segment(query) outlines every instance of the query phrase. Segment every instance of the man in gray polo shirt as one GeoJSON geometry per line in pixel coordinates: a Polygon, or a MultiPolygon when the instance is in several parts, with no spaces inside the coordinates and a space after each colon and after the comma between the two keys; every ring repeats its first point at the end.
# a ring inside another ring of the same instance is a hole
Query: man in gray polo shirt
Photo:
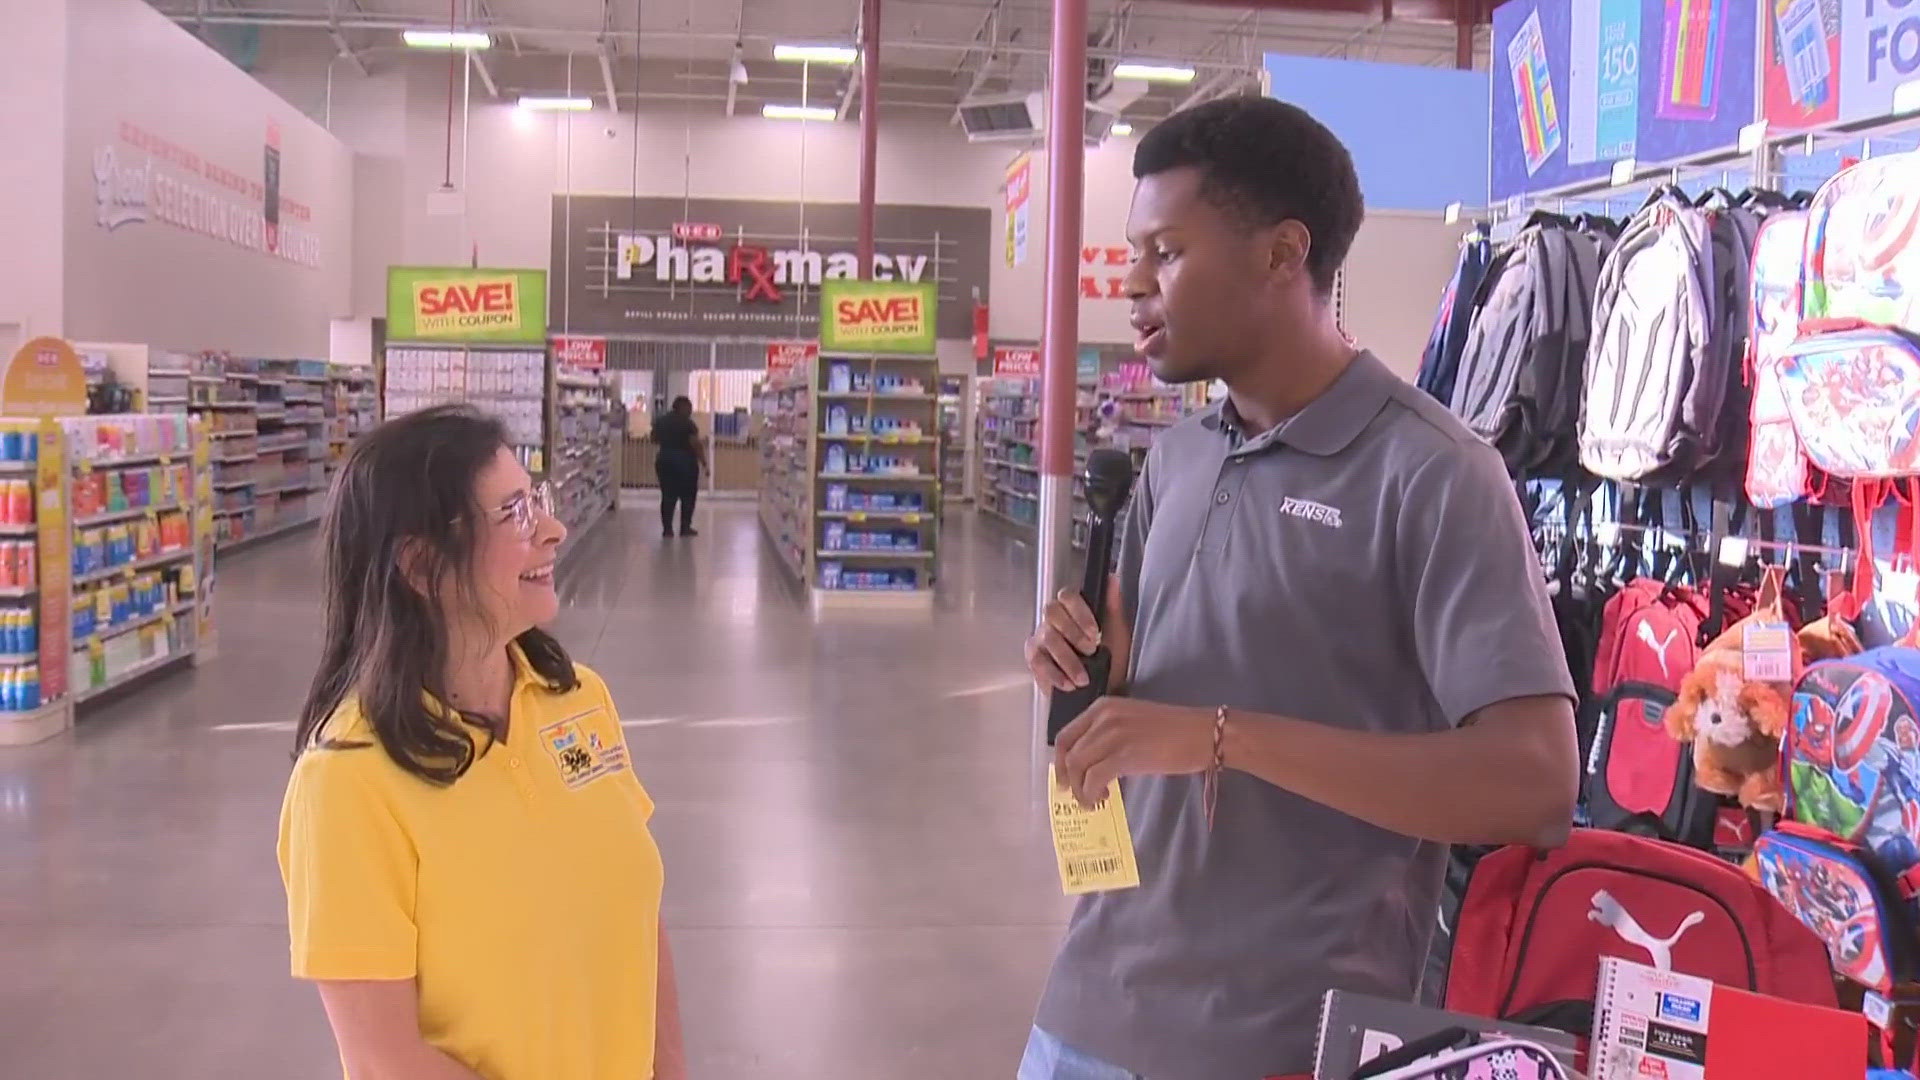
{"type": "MultiPolygon", "coordinates": [[[[1364,216],[1358,184],[1345,147],[1299,108],[1247,97],[1180,111],[1141,140],[1128,233],[1137,260],[1127,280],[1141,352],[1165,381],[1224,380],[1230,394],[1220,406],[1171,428],[1152,446],[1127,514],[1104,638],[1116,658],[1116,687],[1060,736],[1055,759],[1061,779],[1089,804],[1120,778],[1138,855],[1141,886],[1086,898],[1075,913],[1042,1002],[1019,1080],[1254,1080],[1309,1072],[1321,996],[1331,986],[1410,1000],[1418,993],[1450,843],[1558,843],[1568,831],[1578,783],[1571,686],[1524,518],[1498,456],[1428,397],[1344,337],[1330,305],[1333,279],[1364,216]]],[[[1070,591],[1049,607],[1026,652],[1036,679],[1051,690],[1081,685],[1098,630],[1088,608],[1070,591]]]]}

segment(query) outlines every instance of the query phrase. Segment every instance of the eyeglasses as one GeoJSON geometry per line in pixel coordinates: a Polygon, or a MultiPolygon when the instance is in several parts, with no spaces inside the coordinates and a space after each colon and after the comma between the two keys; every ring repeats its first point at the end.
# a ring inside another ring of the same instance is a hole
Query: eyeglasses
{"type": "Polygon", "coordinates": [[[496,524],[512,524],[518,536],[524,540],[532,538],[542,517],[554,515],[552,488],[549,483],[543,481],[535,485],[530,491],[518,494],[496,509],[496,524]]]}

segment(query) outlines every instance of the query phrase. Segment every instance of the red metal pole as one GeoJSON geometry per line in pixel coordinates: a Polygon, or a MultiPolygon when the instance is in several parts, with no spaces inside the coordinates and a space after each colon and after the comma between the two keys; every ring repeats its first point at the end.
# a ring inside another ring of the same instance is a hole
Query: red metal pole
{"type": "Polygon", "coordinates": [[[880,55],[880,16],[881,0],[863,0],[861,24],[861,118],[860,199],[858,249],[859,277],[871,280],[873,270],[877,174],[878,94],[880,55]]]}
{"type": "MultiPolygon", "coordinates": [[[[1046,136],[1048,177],[1046,273],[1041,424],[1042,477],[1059,478],[1069,498],[1073,458],[1079,322],[1078,280],[1084,192],[1087,0],[1053,0],[1049,123],[1046,136]]],[[[1043,500],[1041,551],[1052,552],[1045,532],[1051,516],[1043,500]]]]}
{"type": "Polygon", "coordinates": [[[1455,67],[1460,70],[1472,70],[1474,53],[1474,37],[1478,15],[1478,0],[1456,0],[1455,24],[1456,38],[1455,67]]]}

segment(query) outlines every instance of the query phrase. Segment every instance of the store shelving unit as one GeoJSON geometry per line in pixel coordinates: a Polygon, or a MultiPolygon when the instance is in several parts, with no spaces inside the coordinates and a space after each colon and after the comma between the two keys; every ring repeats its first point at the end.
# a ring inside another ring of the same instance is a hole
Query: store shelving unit
{"type": "Polygon", "coordinates": [[[940,471],[942,483],[943,505],[971,501],[972,491],[968,481],[969,466],[968,407],[971,397],[972,376],[944,374],[940,377],[939,404],[941,440],[940,471]]]}
{"type": "Polygon", "coordinates": [[[814,500],[813,467],[813,369],[800,368],[774,378],[761,388],[755,407],[755,427],[760,458],[759,511],[763,529],[790,573],[801,582],[811,581],[814,500]]]}
{"type": "Polygon", "coordinates": [[[506,424],[514,452],[529,472],[539,476],[548,472],[548,409],[551,376],[548,354],[544,349],[526,345],[505,346],[428,343],[391,343],[384,352],[379,374],[382,389],[383,417],[392,418],[440,404],[464,401],[497,416],[506,424]]]}
{"type": "Polygon", "coordinates": [[[977,411],[977,438],[979,468],[976,503],[982,513],[1029,536],[1037,527],[1039,478],[1038,463],[1038,380],[1026,378],[991,378],[982,380],[977,411]]]}
{"type": "Polygon", "coordinates": [[[761,521],[788,570],[811,588],[816,606],[929,604],[937,574],[942,445],[937,362],[933,357],[826,355],[762,389],[756,410],[762,456],[761,521]]]}
{"type": "Polygon", "coordinates": [[[186,377],[187,411],[200,420],[211,446],[210,513],[216,550],[227,553],[316,522],[328,480],[328,366],[324,361],[238,358],[209,352],[192,360],[186,377]]]}
{"type": "Polygon", "coordinates": [[[329,368],[326,388],[327,406],[327,423],[326,432],[328,445],[326,468],[329,480],[341,465],[351,444],[378,424],[380,416],[380,396],[377,389],[377,371],[371,366],[354,366],[335,364],[329,368]]]}
{"type": "Polygon", "coordinates": [[[197,607],[213,556],[206,505],[211,493],[205,429],[185,415],[113,414],[40,421],[0,420],[0,496],[7,539],[0,547],[0,599],[21,602],[0,604],[0,746],[38,741],[71,726],[75,707],[196,655],[201,637],[197,607]]]}
{"type": "Polygon", "coordinates": [[[553,375],[549,421],[550,444],[547,457],[554,463],[551,477],[556,513],[570,533],[560,555],[564,559],[577,541],[619,505],[619,450],[624,434],[624,413],[612,378],[602,373],[556,369],[553,375]]]}
{"type": "MultiPolygon", "coordinates": [[[[1086,528],[1083,471],[1090,449],[1117,448],[1131,452],[1137,472],[1156,435],[1208,402],[1208,385],[1172,386],[1153,380],[1143,363],[1115,364],[1096,376],[1083,377],[1077,386],[1071,543],[1076,550],[1086,547],[1086,528]]],[[[979,405],[978,439],[980,463],[978,506],[985,515],[1010,527],[1023,539],[1032,539],[1037,530],[1039,478],[1039,380],[1031,378],[996,378],[983,380],[979,405]]]]}

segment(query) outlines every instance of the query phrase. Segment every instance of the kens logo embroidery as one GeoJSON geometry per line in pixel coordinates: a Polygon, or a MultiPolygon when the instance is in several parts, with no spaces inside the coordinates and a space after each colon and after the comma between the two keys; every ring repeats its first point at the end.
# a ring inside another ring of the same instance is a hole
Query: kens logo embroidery
{"type": "Polygon", "coordinates": [[[1339,509],[1317,502],[1287,496],[1282,502],[1281,513],[1328,527],[1338,529],[1342,527],[1342,515],[1339,509]]]}
{"type": "Polygon", "coordinates": [[[624,768],[626,764],[626,752],[618,742],[607,742],[597,733],[588,728],[586,720],[604,715],[604,710],[594,709],[544,727],[540,732],[540,741],[547,750],[570,788],[578,788],[594,780],[624,768]]]}

